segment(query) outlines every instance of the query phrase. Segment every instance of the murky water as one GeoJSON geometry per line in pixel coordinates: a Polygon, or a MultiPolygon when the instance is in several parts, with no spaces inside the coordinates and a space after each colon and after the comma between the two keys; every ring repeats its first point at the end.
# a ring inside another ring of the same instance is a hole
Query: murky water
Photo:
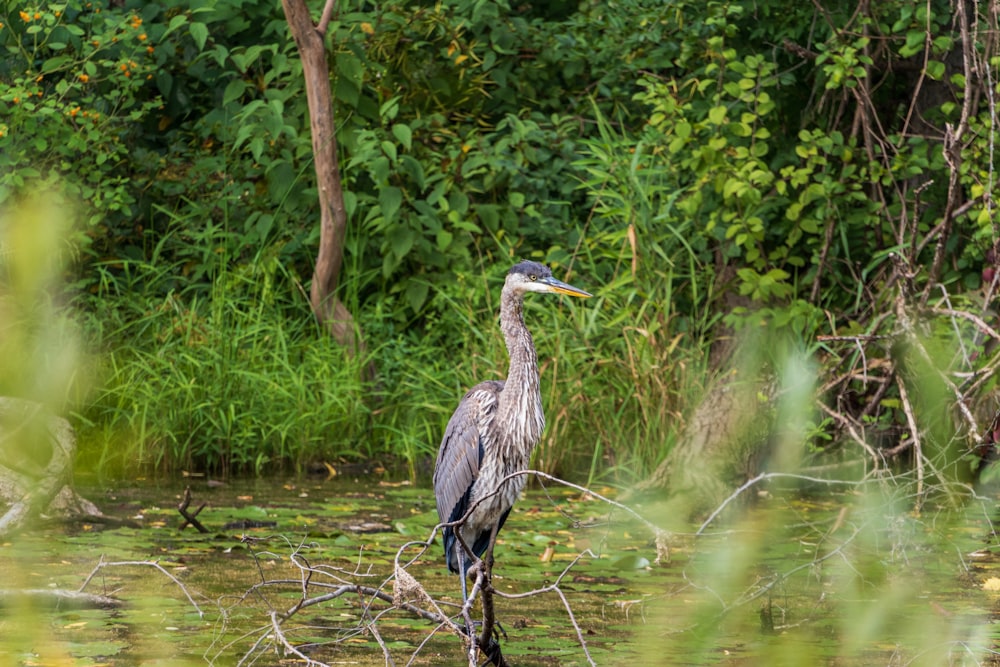
{"type": "MultiPolygon", "coordinates": [[[[670,561],[657,564],[652,535],[641,523],[578,491],[551,486],[530,491],[507,521],[498,546],[494,585],[505,595],[540,594],[497,599],[497,614],[506,632],[503,652],[514,665],[746,665],[993,664],[998,643],[994,623],[1000,592],[989,503],[971,502],[960,510],[916,513],[884,491],[808,498],[798,494],[774,495],[693,537],[698,526],[676,521],[669,506],[646,503],[635,507],[646,519],[673,530],[670,561]]],[[[78,589],[101,562],[105,562],[84,590],[123,601],[116,609],[77,609],[49,605],[36,596],[10,600],[0,610],[0,665],[160,665],[304,664],[303,655],[326,664],[468,664],[458,639],[435,623],[373,598],[375,590],[393,595],[394,562],[409,563],[405,570],[443,610],[460,601],[459,582],[444,569],[439,543],[421,555],[417,543],[427,538],[436,520],[432,491],[382,480],[360,481],[341,477],[330,480],[271,480],[214,486],[192,479],[192,511],[206,502],[198,518],[210,531],[179,530],[183,485],[142,483],[120,490],[89,489],[86,494],[106,512],[129,525],[47,525],[0,547],[0,571],[5,589],[78,589]],[[303,600],[330,598],[302,609],[278,626],[289,645],[282,645],[271,623],[303,600]]],[[[411,587],[408,600],[427,610],[432,606],[411,587]]]]}

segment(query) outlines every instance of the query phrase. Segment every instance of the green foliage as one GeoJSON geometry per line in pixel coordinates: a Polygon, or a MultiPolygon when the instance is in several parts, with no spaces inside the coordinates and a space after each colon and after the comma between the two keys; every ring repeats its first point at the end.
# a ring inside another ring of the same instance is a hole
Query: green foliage
{"type": "Polygon", "coordinates": [[[157,264],[126,263],[123,277],[113,279],[105,269],[103,284],[118,294],[102,294],[103,301],[116,304],[113,311],[96,313],[104,329],[100,338],[110,347],[100,367],[103,389],[84,414],[87,420],[85,461],[109,472],[133,469],[136,465],[164,470],[188,469],[260,473],[285,467],[302,468],[307,462],[341,456],[366,457],[371,454],[364,434],[367,413],[356,382],[349,381],[360,371],[343,350],[317,335],[316,327],[304,320],[291,327],[287,310],[301,308],[295,286],[274,256],[258,262],[251,273],[221,272],[206,297],[193,290],[169,290],[172,268],[157,264]],[[354,386],[354,391],[330,391],[331,387],[354,386]]]}
{"type": "Polygon", "coordinates": [[[108,220],[134,216],[138,195],[130,180],[130,152],[159,101],[144,94],[145,83],[154,73],[153,47],[139,15],[120,12],[103,12],[89,3],[75,2],[56,3],[36,8],[9,1],[0,5],[0,45],[4,49],[0,62],[0,118],[0,203],[24,196],[40,187],[51,189],[59,181],[69,199],[86,201],[86,234],[92,238],[102,235],[108,220]]]}
{"type": "MultiPolygon", "coordinates": [[[[339,409],[351,412],[350,433],[376,433],[376,446],[401,447],[408,462],[432,452],[450,409],[472,382],[503,374],[505,349],[493,327],[500,276],[517,256],[540,258],[599,292],[600,301],[534,311],[548,331],[536,337],[553,376],[548,403],[570,410],[551,421],[539,461],[553,468],[597,465],[591,435],[598,432],[603,467],[651,466],[669,444],[719,340],[746,326],[791,330],[808,342],[819,332],[869,331],[872,311],[888,310],[887,258],[903,254],[909,267],[930,267],[941,231],[949,258],[935,278],[957,295],[980,286],[984,261],[997,241],[992,212],[994,120],[982,80],[966,80],[961,39],[947,4],[896,0],[863,10],[839,1],[812,5],[636,0],[547,7],[449,0],[433,3],[347,3],[333,17],[326,33],[349,226],[341,298],[354,314],[379,380],[373,387],[346,379],[363,361],[336,357],[339,409]],[[966,123],[954,157],[941,151],[945,128],[966,123]],[[440,362],[440,350],[463,352],[459,369],[440,362]],[[576,424],[574,405],[585,405],[588,421],[576,424]],[[624,440],[651,442],[638,450],[623,447],[624,440]]],[[[306,354],[261,366],[250,340],[263,328],[284,330],[293,348],[318,335],[295,292],[312,272],[318,218],[302,68],[278,2],[207,0],[100,7],[71,0],[38,8],[7,2],[2,11],[0,204],[56,179],[67,196],[81,201],[87,252],[75,278],[102,344],[132,347],[108,376],[149,385],[149,401],[183,379],[155,365],[157,345],[191,346],[172,339],[171,309],[221,333],[199,347],[199,363],[227,372],[249,361],[281,378],[306,354]],[[258,313],[256,290],[279,274],[287,296],[258,313]]],[[[200,460],[252,470],[260,465],[231,449],[261,431],[217,410],[202,426],[168,438],[170,467],[200,460]]],[[[320,386],[293,374],[303,391],[268,420],[292,424],[295,403],[320,386]]],[[[285,436],[272,438],[261,461],[283,457],[285,436]]],[[[975,51],[978,71],[994,66],[990,43],[975,51]]],[[[135,413],[111,400],[103,417],[135,413]]],[[[258,405],[229,397],[235,416],[258,405]]],[[[206,404],[196,392],[183,400],[206,404]]]]}

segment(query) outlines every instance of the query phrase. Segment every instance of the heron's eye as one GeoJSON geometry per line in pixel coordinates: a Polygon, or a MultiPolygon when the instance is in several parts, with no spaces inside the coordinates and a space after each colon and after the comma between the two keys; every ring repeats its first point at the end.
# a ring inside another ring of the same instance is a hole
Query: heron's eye
{"type": "Polygon", "coordinates": [[[537,276],[533,274],[529,274],[529,280],[531,281],[535,281],[537,280],[537,276]]]}

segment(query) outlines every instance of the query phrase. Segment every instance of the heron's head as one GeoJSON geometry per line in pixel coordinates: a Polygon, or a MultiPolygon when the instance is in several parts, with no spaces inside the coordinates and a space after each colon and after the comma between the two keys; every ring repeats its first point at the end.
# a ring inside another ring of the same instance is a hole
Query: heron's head
{"type": "Polygon", "coordinates": [[[553,277],[550,269],[544,265],[530,260],[525,260],[513,266],[508,273],[505,283],[505,288],[511,288],[520,293],[532,292],[565,294],[571,296],[584,298],[591,297],[590,293],[558,280],[553,277]]]}

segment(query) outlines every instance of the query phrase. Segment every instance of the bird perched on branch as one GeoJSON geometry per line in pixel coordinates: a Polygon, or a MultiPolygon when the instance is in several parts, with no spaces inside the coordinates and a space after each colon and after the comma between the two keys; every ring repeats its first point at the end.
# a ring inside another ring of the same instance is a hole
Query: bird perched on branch
{"type": "Polygon", "coordinates": [[[433,479],[439,517],[442,523],[454,522],[466,517],[460,525],[445,527],[443,533],[446,560],[449,570],[461,576],[463,601],[467,600],[467,571],[476,558],[481,557],[507,518],[514,503],[526,483],[526,475],[509,476],[528,467],[531,453],[539,440],[545,423],[541,400],[537,359],[532,337],[523,320],[523,296],[530,292],[563,294],[576,297],[592,297],[589,293],[554,278],[547,266],[531,261],[522,261],[509,269],[501,295],[500,325],[511,361],[506,381],[487,381],[474,386],[463,398],[448,423],[438,454],[433,479]]]}

